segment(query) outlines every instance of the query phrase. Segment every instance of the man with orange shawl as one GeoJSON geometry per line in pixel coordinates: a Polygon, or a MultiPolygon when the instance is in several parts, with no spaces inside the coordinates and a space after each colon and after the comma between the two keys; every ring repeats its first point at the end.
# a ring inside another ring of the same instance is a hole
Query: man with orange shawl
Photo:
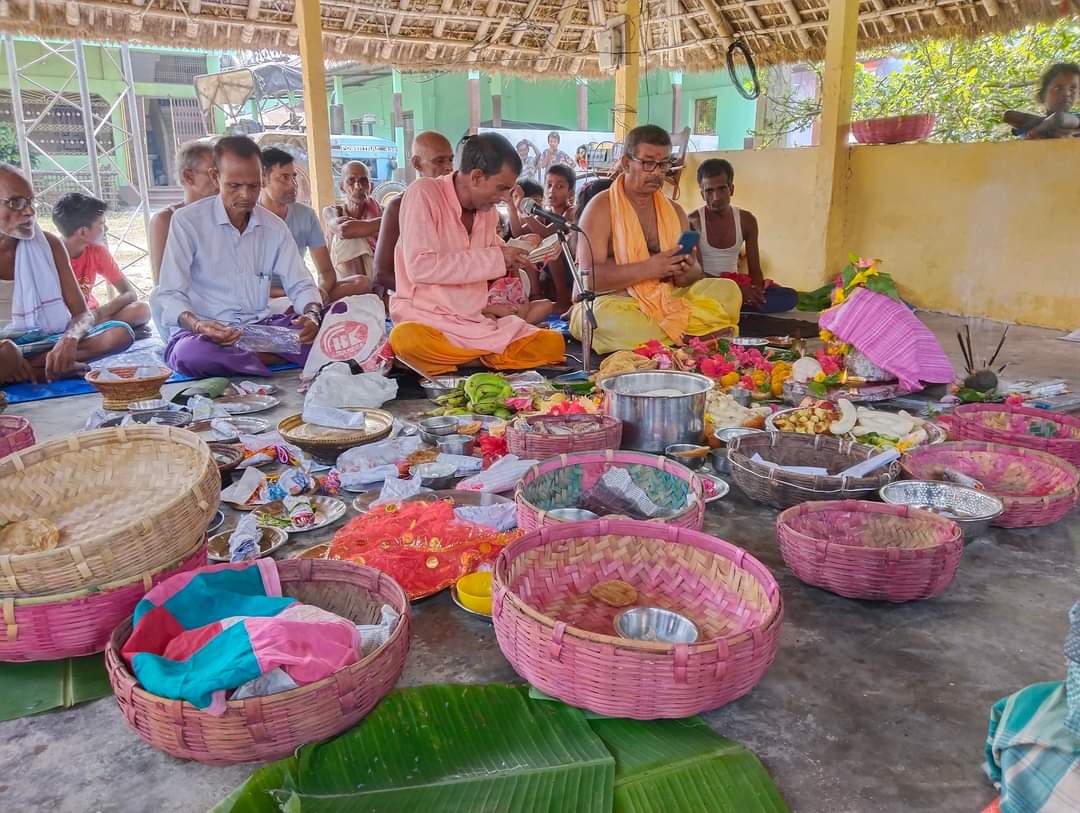
{"type": "MultiPolygon", "coordinates": [[[[729,279],[706,279],[695,256],[679,256],[678,239],[689,226],[686,213],[662,193],[663,178],[671,166],[671,141],[668,132],[654,125],[644,125],[629,131],[620,163],[621,173],[609,189],[597,195],[579,215],[579,224],[588,239],[578,241],[578,260],[582,269],[592,269],[593,288],[600,294],[593,305],[598,327],[593,333],[593,350],[602,354],[633,348],[654,339],[670,344],[682,342],[687,336],[703,336],[726,330],[737,331],[741,300],[740,288],[729,279]]],[[[582,307],[579,303],[571,312],[570,329],[574,337],[581,337],[582,307]]]]}

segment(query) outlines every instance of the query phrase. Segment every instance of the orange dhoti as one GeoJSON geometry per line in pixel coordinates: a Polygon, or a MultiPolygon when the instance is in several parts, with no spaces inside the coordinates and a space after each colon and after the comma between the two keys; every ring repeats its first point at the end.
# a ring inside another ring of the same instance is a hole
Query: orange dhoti
{"type": "Polygon", "coordinates": [[[521,370],[562,363],[565,357],[565,341],[560,333],[549,330],[540,330],[511,342],[502,352],[494,353],[481,349],[463,348],[451,342],[444,333],[436,328],[417,322],[405,322],[394,327],[390,335],[390,344],[395,355],[427,375],[438,375],[455,371],[459,367],[477,361],[492,369],[503,370],[521,370]]]}

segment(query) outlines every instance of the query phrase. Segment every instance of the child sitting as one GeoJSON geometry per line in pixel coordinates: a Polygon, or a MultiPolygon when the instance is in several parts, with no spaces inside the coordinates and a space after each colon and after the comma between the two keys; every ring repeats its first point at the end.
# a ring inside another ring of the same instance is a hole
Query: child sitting
{"type": "Polygon", "coordinates": [[[1009,110],[1004,115],[1004,121],[1013,125],[1013,135],[1030,139],[1072,137],[1080,136],[1080,114],[1071,112],[1080,95],[1080,65],[1073,63],[1058,63],[1051,66],[1042,76],[1036,98],[1044,106],[1045,114],[1039,115],[1009,110]]]}
{"type": "Polygon", "coordinates": [[[493,319],[509,316],[517,316],[531,324],[537,325],[549,316],[553,310],[553,303],[546,299],[529,300],[529,292],[526,288],[527,275],[511,272],[507,276],[494,280],[489,287],[487,307],[482,311],[483,315],[493,319]]]}

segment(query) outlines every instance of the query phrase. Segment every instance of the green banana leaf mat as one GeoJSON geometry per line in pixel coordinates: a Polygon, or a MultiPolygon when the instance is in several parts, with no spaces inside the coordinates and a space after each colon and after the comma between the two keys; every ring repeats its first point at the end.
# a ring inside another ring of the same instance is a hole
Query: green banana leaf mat
{"type": "Polygon", "coordinates": [[[112,694],[102,653],[71,659],[22,663],[0,663],[0,721],[10,720],[58,708],[66,708],[112,694]]]}
{"type": "Polygon", "coordinates": [[[678,813],[688,811],[718,813],[788,813],[788,809],[764,767],[749,750],[714,733],[701,718],[645,722],[587,716],[579,710],[557,702],[530,699],[527,685],[447,685],[418,686],[392,691],[358,726],[331,740],[301,747],[295,756],[264,766],[213,809],[217,813],[398,813],[404,811],[480,813],[678,813]]]}

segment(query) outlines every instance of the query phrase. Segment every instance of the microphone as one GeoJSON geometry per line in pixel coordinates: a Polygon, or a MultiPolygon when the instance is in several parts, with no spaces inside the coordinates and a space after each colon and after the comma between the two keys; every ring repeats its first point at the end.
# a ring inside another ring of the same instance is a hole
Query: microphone
{"type": "Polygon", "coordinates": [[[562,216],[543,208],[531,199],[526,199],[522,205],[522,209],[526,214],[546,221],[561,228],[569,229],[580,233],[582,230],[572,222],[562,216]]]}

